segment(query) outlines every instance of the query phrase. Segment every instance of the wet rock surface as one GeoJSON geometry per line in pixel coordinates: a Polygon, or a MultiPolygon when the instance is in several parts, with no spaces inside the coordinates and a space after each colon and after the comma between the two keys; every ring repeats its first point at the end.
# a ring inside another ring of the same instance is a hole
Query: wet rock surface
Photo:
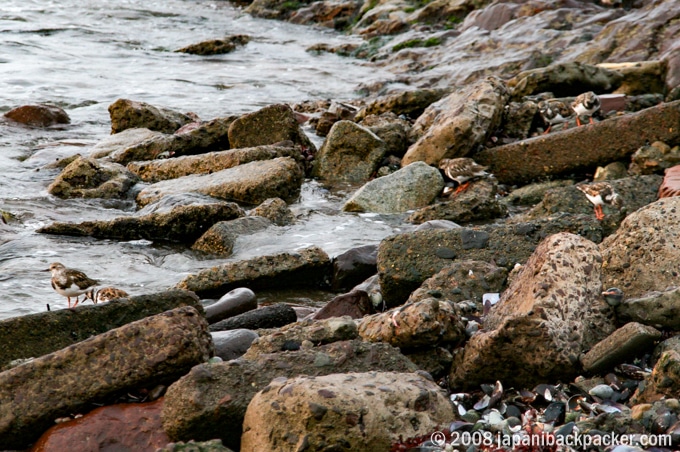
{"type": "Polygon", "coordinates": [[[246,35],[234,35],[221,39],[208,40],[199,43],[180,48],[176,52],[198,55],[215,55],[229,53],[235,50],[239,47],[245,45],[250,41],[250,37],[246,35]]]}
{"type": "Polygon", "coordinates": [[[85,198],[124,198],[130,189],[138,180],[136,176],[121,165],[100,161],[90,158],[84,158],[80,157],[69,164],[47,189],[50,194],[62,198],[78,197],[85,198]]]}
{"type": "Polygon", "coordinates": [[[170,381],[182,375],[193,366],[208,359],[213,353],[212,342],[207,330],[207,323],[193,307],[184,307],[134,322],[91,338],[72,346],[34,360],[0,374],[0,420],[0,448],[23,448],[32,442],[53,423],[54,419],[83,409],[89,403],[113,394],[140,386],[170,381]],[[87,369],[95,373],[89,376],[82,374],[87,369]],[[130,341],[133,336],[138,341],[130,341]]]}
{"type": "Polygon", "coordinates": [[[294,309],[289,305],[282,303],[266,306],[239,314],[214,323],[210,325],[210,331],[215,332],[239,329],[247,329],[254,330],[264,328],[279,328],[297,321],[297,316],[294,309]]]}
{"type": "Polygon", "coordinates": [[[285,201],[280,198],[270,198],[261,203],[260,205],[248,211],[248,216],[257,216],[269,219],[270,221],[278,226],[286,226],[294,223],[295,217],[285,201]]]}
{"type": "Polygon", "coordinates": [[[277,104],[265,107],[258,111],[241,116],[229,126],[228,136],[231,147],[235,149],[267,145],[289,140],[313,152],[317,149],[302,130],[296,119],[292,109],[287,105],[277,104]]]}
{"type": "Polygon", "coordinates": [[[312,448],[326,445],[354,450],[385,450],[401,435],[413,436],[434,429],[452,416],[451,404],[441,390],[433,381],[415,373],[406,374],[375,372],[374,373],[340,374],[317,377],[300,377],[288,379],[276,379],[255,395],[245,414],[242,447],[247,450],[263,452],[285,447],[281,450],[294,450],[304,444],[312,448]],[[282,412],[296,411],[296,416],[281,416],[282,412]]]}
{"type": "Polygon", "coordinates": [[[227,221],[221,221],[214,224],[192,245],[192,249],[216,256],[226,257],[231,255],[236,241],[239,236],[250,234],[263,230],[272,225],[268,219],[256,216],[246,216],[227,221]]]}
{"type": "Polygon", "coordinates": [[[240,444],[243,420],[248,406],[255,394],[277,377],[291,377],[303,374],[313,376],[337,373],[378,371],[413,372],[417,368],[396,349],[386,344],[369,344],[357,340],[338,342],[306,350],[260,355],[254,361],[243,359],[222,363],[202,364],[195,367],[186,375],[168,388],[162,414],[163,428],[172,440],[203,440],[219,438],[228,446],[236,448],[240,444]]]}
{"type": "Polygon", "coordinates": [[[70,124],[70,118],[66,112],[62,108],[51,105],[40,104],[36,105],[28,105],[17,107],[7,112],[2,116],[17,123],[33,127],[48,127],[60,124],[70,124]]]}
{"type": "Polygon", "coordinates": [[[180,178],[158,182],[143,189],[137,196],[136,201],[141,207],[156,201],[169,194],[186,193],[200,193],[220,199],[254,205],[259,204],[270,198],[279,197],[285,200],[291,200],[299,195],[304,174],[294,159],[287,157],[283,157],[270,160],[252,162],[226,169],[210,174],[185,176],[180,178]]]}
{"type": "Polygon", "coordinates": [[[220,299],[204,308],[207,321],[213,323],[257,308],[258,305],[256,297],[253,291],[247,288],[237,288],[223,295],[220,299]]]}
{"type": "Polygon", "coordinates": [[[37,232],[47,234],[55,234],[77,236],[88,236],[104,239],[130,240],[145,239],[154,241],[193,242],[209,229],[214,223],[233,219],[243,216],[244,212],[236,203],[217,202],[210,204],[202,204],[180,205],[174,207],[168,212],[154,212],[145,214],[142,210],[137,214],[106,221],[86,221],[78,224],[56,222],[41,228],[37,232]]]}

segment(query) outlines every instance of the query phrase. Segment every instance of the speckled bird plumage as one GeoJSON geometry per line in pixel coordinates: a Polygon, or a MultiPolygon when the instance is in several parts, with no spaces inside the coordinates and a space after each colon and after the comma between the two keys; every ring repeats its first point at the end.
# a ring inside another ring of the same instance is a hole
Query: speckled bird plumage
{"type": "Polygon", "coordinates": [[[565,103],[556,99],[548,99],[550,100],[545,100],[538,103],[538,109],[540,114],[543,119],[549,126],[546,130],[546,133],[550,131],[551,127],[556,124],[565,123],[573,114],[573,110],[565,103]]]}
{"type": "Polygon", "coordinates": [[[599,97],[594,92],[590,91],[582,94],[576,97],[571,106],[576,115],[577,124],[580,126],[580,116],[585,116],[589,118],[590,123],[592,123],[592,115],[600,109],[601,105],[599,97]]]}
{"type": "Polygon", "coordinates": [[[51,284],[53,289],[58,293],[68,299],[68,307],[71,308],[71,297],[76,297],[74,308],[79,302],[78,297],[84,293],[86,298],[91,298],[91,291],[99,282],[90,278],[82,272],[78,270],[65,267],[63,264],[56,262],[51,264],[46,271],[52,272],[51,284]]]}
{"type": "Polygon", "coordinates": [[[606,182],[595,182],[597,183],[585,184],[580,184],[576,185],[576,188],[583,192],[588,199],[594,206],[597,219],[600,220],[604,218],[604,214],[601,207],[605,204],[614,206],[618,208],[622,207],[622,201],[619,195],[614,190],[610,184],[606,182]]]}
{"type": "Polygon", "coordinates": [[[108,302],[117,299],[121,298],[125,298],[129,296],[129,294],[123,290],[112,287],[106,287],[94,292],[92,298],[94,303],[103,302],[108,302]]]}
{"type": "Polygon", "coordinates": [[[460,184],[464,183],[475,178],[488,176],[489,175],[486,171],[487,167],[477,164],[472,158],[455,158],[453,159],[442,159],[439,164],[439,168],[443,171],[448,178],[460,184]]]}

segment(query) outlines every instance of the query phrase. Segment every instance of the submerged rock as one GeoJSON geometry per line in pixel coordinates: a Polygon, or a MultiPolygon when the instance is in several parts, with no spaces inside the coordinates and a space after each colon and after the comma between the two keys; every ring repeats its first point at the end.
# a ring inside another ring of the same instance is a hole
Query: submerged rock
{"type": "Polygon", "coordinates": [[[372,372],[362,373],[339,374],[317,377],[301,377],[285,379],[276,379],[254,396],[245,415],[241,449],[256,452],[267,452],[278,449],[282,443],[291,445],[287,450],[330,448],[335,449],[385,451],[400,438],[417,436],[434,430],[452,419],[453,409],[443,390],[431,380],[417,373],[401,373],[372,372]],[[283,415],[294,411],[295,416],[283,415]]]}
{"type": "Polygon", "coordinates": [[[48,127],[59,124],[70,124],[70,119],[67,113],[61,108],[57,106],[42,104],[36,105],[28,105],[17,107],[5,113],[4,117],[18,123],[34,127],[48,127]]]}
{"type": "Polygon", "coordinates": [[[246,216],[227,221],[221,221],[214,224],[192,245],[192,249],[216,256],[227,257],[232,254],[233,248],[239,236],[252,234],[265,229],[273,224],[268,219],[256,216],[246,216]]]}
{"type": "Polygon", "coordinates": [[[294,223],[295,217],[285,201],[280,198],[270,198],[261,203],[260,205],[252,209],[248,212],[248,216],[257,216],[266,218],[274,224],[278,226],[286,226],[294,223]]]}
{"type": "Polygon", "coordinates": [[[230,53],[238,47],[246,44],[250,41],[250,37],[246,35],[232,35],[222,39],[217,39],[209,40],[187,46],[186,46],[175,51],[177,52],[198,55],[214,55],[230,53]]]}
{"type": "Polygon", "coordinates": [[[377,178],[367,183],[354,193],[344,205],[341,210],[353,212],[400,213],[427,205],[435,199],[445,185],[439,170],[422,162],[415,162],[387,176],[377,178]]]}

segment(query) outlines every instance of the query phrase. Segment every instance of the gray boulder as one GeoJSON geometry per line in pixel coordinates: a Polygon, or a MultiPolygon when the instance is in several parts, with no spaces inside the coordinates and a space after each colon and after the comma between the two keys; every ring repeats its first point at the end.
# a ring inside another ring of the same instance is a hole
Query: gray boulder
{"type": "Polygon", "coordinates": [[[444,182],[439,170],[422,162],[415,162],[388,176],[377,178],[367,183],[354,193],[344,205],[342,210],[352,212],[400,213],[430,204],[443,189],[444,182]]]}
{"type": "Polygon", "coordinates": [[[215,302],[205,307],[205,313],[207,321],[211,324],[229,317],[232,317],[257,308],[258,306],[257,300],[254,292],[247,288],[242,287],[234,289],[223,296],[215,302]]]}
{"type": "Polygon", "coordinates": [[[215,349],[215,355],[226,361],[232,360],[244,355],[254,340],[259,337],[256,332],[248,329],[238,329],[234,330],[211,332],[211,334],[215,349]]]}
{"type": "Polygon", "coordinates": [[[366,128],[346,119],[334,124],[315,158],[312,176],[331,182],[350,182],[357,183],[367,181],[377,169],[386,152],[386,144],[375,134],[366,128]]]}
{"type": "Polygon", "coordinates": [[[274,197],[279,197],[285,200],[291,200],[299,195],[304,174],[293,158],[286,157],[269,160],[252,162],[223,170],[210,174],[191,175],[155,183],[141,190],[137,197],[137,202],[142,207],[169,194],[184,193],[202,193],[216,198],[248,204],[259,204],[267,199],[274,197]]]}
{"type": "Polygon", "coordinates": [[[676,287],[672,287],[667,290],[649,292],[640,297],[624,299],[623,303],[616,307],[617,318],[623,322],[636,322],[657,328],[670,329],[675,331],[680,330],[680,288],[676,287]]]}
{"type": "Polygon", "coordinates": [[[105,397],[148,385],[167,383],[186,373],[193,366],[209,359],[213,352],[213,345],[204,319],[193,307],[183,307],[134,322],[16,367],[0,374],[0,447],[4,449],[23,449],[33,442],[60,417],[83,410],[105,397]]]}

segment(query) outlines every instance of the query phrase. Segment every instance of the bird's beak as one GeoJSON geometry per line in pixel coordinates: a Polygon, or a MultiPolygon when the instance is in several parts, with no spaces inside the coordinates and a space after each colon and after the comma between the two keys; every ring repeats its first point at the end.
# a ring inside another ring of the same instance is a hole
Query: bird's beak
{"type": "Polygon", "coordinates": [[[601,293],[603,296],[612,295],[616,295],[616,292],[612,291],[604,291],[601,293]]]}
{"type": "Polygon", "coordinates": [[[48,268],[40,271],[47,272],[52,271],[48,268]]]}

